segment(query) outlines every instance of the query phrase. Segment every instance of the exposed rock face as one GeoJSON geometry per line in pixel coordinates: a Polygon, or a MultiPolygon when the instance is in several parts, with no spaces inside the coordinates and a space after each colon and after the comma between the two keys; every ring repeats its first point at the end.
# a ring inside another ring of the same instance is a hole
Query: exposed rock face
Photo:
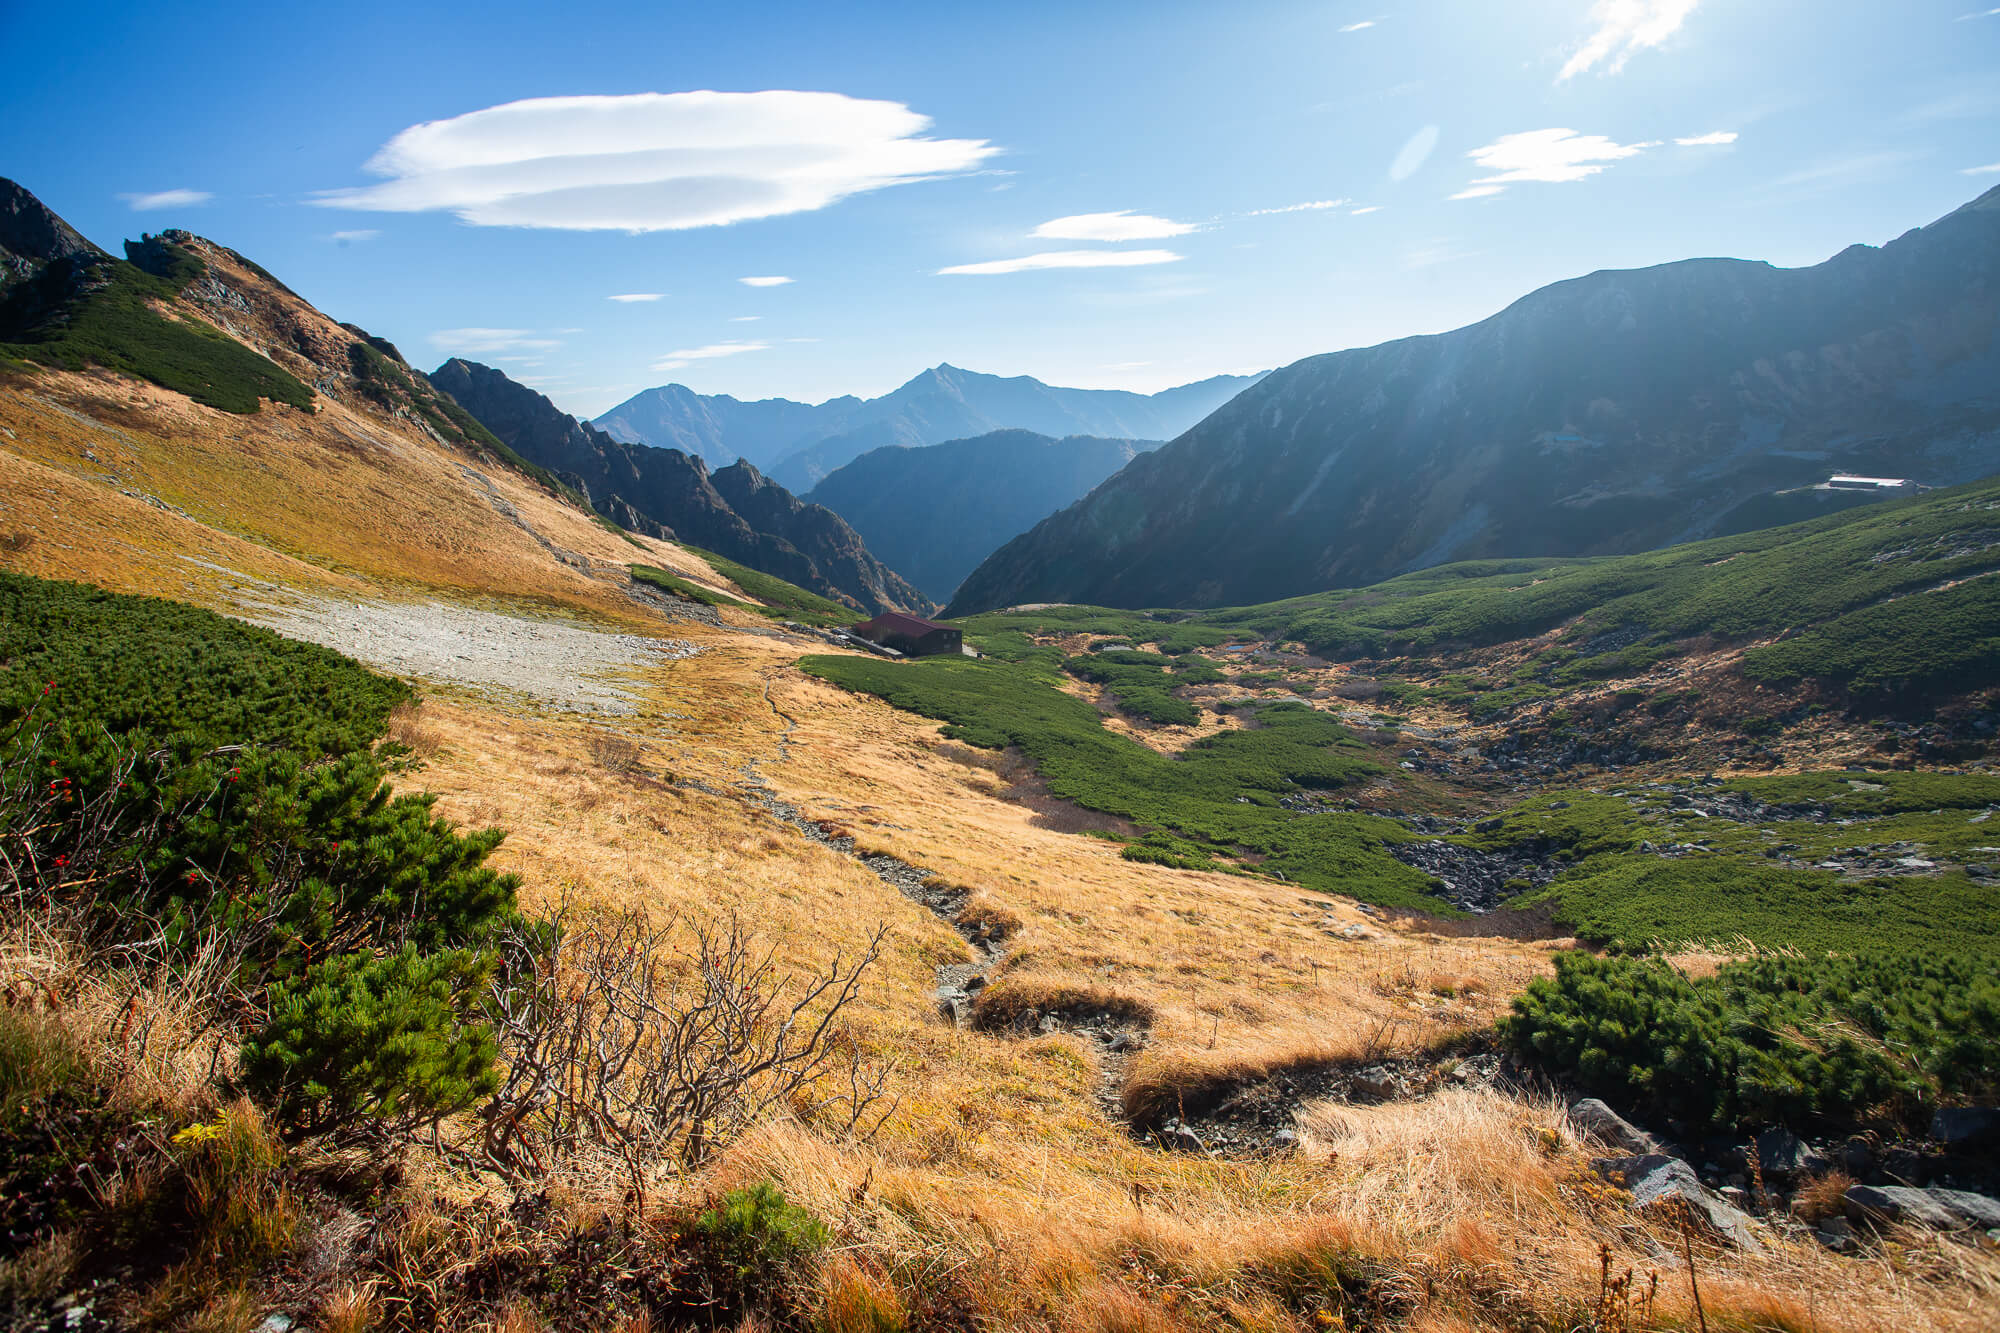
{"type": "Polygon", "coordinates": [[[1841,471],[1953,484],[2000,470],[2000,190],[1881,248],[1855,246],[1819,266],[1796,270],[1711,258],[1628,272],[1604,272],[1542,289],[1482,323],[1454,332],[1311,358],[1274,373],[1164,448],[1141,457],[1087,497],[996,552],[960,586],[952,614],[1019,603],[1074,601],[1135,607],[1240,604],[1374,582],[1414,569],[1469,558],[1628,553],[1738,529],[1736,511],[1841,471]]]}
{"type": "Polygon", "coordinates": [[[1880,1186],[1856,1185],[1847,1190],[1844,1197],[1847,1213],[1855,1220],[1882,1220],[1922,1225],[1938,1230],[1954,1230],[1967,1223],[1935,1194],[1958,1192],[1929,1190],[1906,1186],[1880,1186]]]}
{"type": "Polygon", "coordinates": [[[1655,1137],[1627,1121],[1598,1098],[1586,1098],[1578,1101],[1569,1107],[1567,1115],[1572,1127],[1582,1136],[1589,1138],[1629,1156],[1664,1155],[1664,1148],[1655,1137]]]}
{"type": "Polygon", "coordinates": [[[97,269],[112,262],[112,257],[90,242],[29,192],[10,179],[0,178],[0,340],[31,328],[75,298],[90,285],[97,269]]]}
{"type": "Polygon", "coordinates": [[[929,596],[946,601],[971,569],[1001,544],[1078,499],[1158,442],[1078,436],[1057,439],[1025,430],[1008,430],[916,448],[894,446],[871,450],[827,475],[807,497],[841,514],[876,552],[929,596]]]}
{"type": "Polygon", "coordinates": [[[109,257],[13,180],[0,177],[0,267],[17,274],[24,268],[64,260],[100,260],[109,257]]]}
{"type": "Polygon", "coordinates": [[[1704,1187],[1688,1163],[1660,1153],[1594,1160],[1592,1169],[1603,1178],[1622,1182],[1632,1195],[1632,1207],[1637,1211],[1686,1207],[1692,1220],[1718,1240],[1753,1253],[1765,1249],[1749,1216],[1704,1187]]]}
{"type": "Polygon", "coordinates": [[[846,395],[815,406],[778,398],[746,403],[727,396],[700,395],[678,384],[647,390],[599,417],[595,423],[619,440],[679,448],[720,465],[743,456],[789,489],[803,493],[844,464],[870,450],[889,446],[918,447],[977,436],[1000,429],[1023,429],[1055,437],[1078,435],[1161,440],[1177,435],[1254,382],[1258,376],[1221,376],[1148,395],[1120,391],[1059,388],[1028,377],[998,378],[943,364],[921,373],[892,392],[870,401],[846,395]]]}
{"type": "Polygon", "coordinates": [[[653,533],[693,544],[821,594],[846,600],[874,614],[889,609],[927,613],[934,606],[873,556],[850,527],[829,509],[803,504],[743,464],[712,475],[704,462],[679,451],[622,443],[560,411],[547,398],[482,365],[453,358],[429,378],[510,447],[531,462],[575,478],[598,511],[621,522],[635,514],[653,524],[653,533]]]}

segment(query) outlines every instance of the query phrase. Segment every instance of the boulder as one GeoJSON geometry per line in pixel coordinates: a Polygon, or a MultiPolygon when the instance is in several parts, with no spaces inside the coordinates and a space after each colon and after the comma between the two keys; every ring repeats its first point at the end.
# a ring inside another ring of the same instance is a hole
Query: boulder
{"type": "Polygon", "coordinates": [[[1591,1167],[1599,1176],[1621,1183],[1631,1193],[1633,1209],[1641,1212],[1685,1206],[1693,1223],[1718,1241],[1746,1251],[1760,1253],[1766,1248],[1757,1235],[1753,1219],[1706,1189],[1686,1162],[1660,1153],[1595,1159],[1591,1167]]]}
{"type": "Polygon", "coordinates": [[[1959,1217],[1925,1190],[1906,1186],[1877,1186],[1857,1185],[1848,1189],[1844,1197],[1846,1213],[1856,1220],[1882,1220],[1927,1226],[1937,1230],[1957,1230],[1964,1225],[1959,1217]]]}
{"type": "Polygon", "coordinates": [[[1931,1187],[1924,1192],[1948,1211],[1965,1223],[1982,1230],[2000,1228],[2000,1200],[1972,1192],[1938,1187],[1931,1187]]]}
{"type": "Polygon", "coordinates": [[[1352,1094],[1359,1098],[1380,1101],[1394,1100],[1404,1094],[1404,1087],[1393,1071],[1383,1066],[1373,1066],[1360,1071],[1353,1076],[1351,1084],[1352,1094]]]}
{"type": "Polygon", "coordinates": [[[1592,1139],[1627,1156],[1665,1155],[1662,1145],[1651,1135],[1625,1120],[1598,1098],[1581,1099],[1569,1107],[1567,1114],[1571,1125],[1580,1137],[1592,1139]]]}
{"type": "Polygon", "coordinates": [[[1774,1128],[1758,1135],[1754,1141],[1760,1170],[1768,1177],[1780,1181],[1791,1181],[1801,1176],[1823,1174],[1832,1165],[1824,1156],[1789,1131],[1781,1128],[1774,1128]]]}
{"type": "Polygon", "coordinates": [[[1940,1109],[1934,1115],[1931,1127],[1931,1138],[1949,1147],[1968,1147],[2000,1139],[2000,1107],[1954,1107],[1940,1109]]]}

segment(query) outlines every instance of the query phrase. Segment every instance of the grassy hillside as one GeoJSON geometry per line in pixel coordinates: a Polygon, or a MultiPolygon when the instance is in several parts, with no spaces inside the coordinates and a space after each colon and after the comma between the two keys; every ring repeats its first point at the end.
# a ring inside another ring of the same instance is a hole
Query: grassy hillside
{"type": "Polygon", "coordinates": [[[1675,639],[1711,635],[1733,640],[1789,637],[1751,650],[1743,667],[1753,678],[1776,681],[1813,677],[1873,693],[1899,688],[1970,689],[2000,682],[2000,653],[1992,652],[2000,605],[1988,576],[2000,570],[2000,483],[1989,481],[1804,523],[1630,556],[1595,559],[1483,561],[1441,566],[1359,590],[1330,592],[1259,606],[1198,614],[1193,623],[1299,641],[1316,653],[1336,658],[1416,654],[1523,639],[1566,625],[1566,646],[1626,627],[1675,639]]]}
{"type": "Polygon", "coordinates": [[[825,625],[853,623],[860,615],[854,608],[804,589],[781,578],[755,570],[727,558],[690,545],[689,550],[710,564],[714,570],[761,604],[753,609],[776,618],[825,625]]]}
{"type": "Polygon", "coordinates": [[[64,308],[0,342],[0,358],[79,370],[96,365],[139,377],[220,410],[242,414],[257,412],[261,398],[311,410],[314,395],[303,382],[237,341],[199,321],[162,311],[204,270],[200,259],[155,237],[142,244],[157,273],[120,260],[102,264],[86,292],[64,308]]]}

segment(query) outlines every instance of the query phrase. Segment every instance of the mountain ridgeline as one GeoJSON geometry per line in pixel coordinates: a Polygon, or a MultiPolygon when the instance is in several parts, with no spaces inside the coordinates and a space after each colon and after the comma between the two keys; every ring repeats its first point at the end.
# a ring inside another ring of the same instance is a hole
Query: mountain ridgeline
{"type": "Polygon", "coordinates": [[[1123,391],[1058,388],[1026,376],[1002,378],[942,364],[921,373],[892,392],[870,401],[846,395],[814,406],[779,398],[746,403],[727,396],[703,396],[676,384],[647,390],[597,418],[595,424],[618,440],[676,448],[719,465],[744,457],[792,491],[804,493],[838,468],[870,450],[890,446],[915,447],[968,438],[1003,429],[1021,429],[1052,437],[1091,436],[1124,439],[1168,439],[1180,434],[1261,377],[1224,375],[1146,395],[1123,391]]]}
{"type": "Polygon", "coordinates": [[[2000,189],[1883,247],[1853,246],[1821,265],[1791,271],[1743,260],[1699,259],[1636,271],[1604,272],[1549,286],[1468,329],[1310,358],[1274,373],[1164,448],[1141,457],[1087,497],[995,552],[954,594],[950,615],[1021,603],[1071,601],[1123,606],[1216,606],[1368,584],[1402,573],[1462,559],[1629,553],[1818,513],[1841,496],[1803,490],[1841,471],[1952,485],[2000,471],[2000,284],[2000,189]]]}
{"type": "Polygon", "coordinates": [[[1080,498],[1158,442],[1077,436],[1055,439],[1026,430],[1007,430],[918,448],[895,446],[872,450],[839,468],[820,482],[806,498],[834,510],[853,525],[874,552],[929,596],[943,603],[977,564],[1004,542],[1080,498]]]}
{"type": "Polygon", "coordinates": [[[454,357],[431,374],[430,380],[524,458],[553,472],[586,496],[597,511],[632,530],[697,546],[821,594],[850,601],[871,614],[892,610],[929,612],[933,603],[870,553],[860,536],[841,517],[820,505],[803,503],[743,461],[711,472],[707,463],[682,451],[621,442],[559,410],[549,399],[491,368],[454,357]]]}

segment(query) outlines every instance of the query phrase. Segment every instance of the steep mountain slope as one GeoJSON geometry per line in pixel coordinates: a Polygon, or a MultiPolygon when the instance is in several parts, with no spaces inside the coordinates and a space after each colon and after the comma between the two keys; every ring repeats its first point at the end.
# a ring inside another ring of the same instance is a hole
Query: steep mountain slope
{"type": "Polygon", "coordinates": [[[627,591],[635,558],[725,586],[698,558],[641,537],[642,554],[545,472],[526,464],[408,366],[390,344],[322,314],[236,251],[181,231],[127,244],[133,261],[111,260],[24,191],[8,185],[4,205],[8,309],[20,283],[48,283],[50,274],[86,270],[86,281],[46,301],[35,319],[9,327],[0,382],[0,545],[10,569],[242,610],[313,594],[408,597],[411,590],[581,610],[596,620],[658,626],[659,616],[627,591]]]}
{"type": "Polygon", "coordinates": [[[1455,559],[1624,553],[1738,529],[1732,511],[1842,470],[1951,485],[2000,470],[1999,190],[1880,249],[1859,245],[1806,270],[1715,258],[1591,276],[1543,288],[1478,326],[1308,359],[1276,373],[1165,448],[1139,459],[1091,496],[998,551],[960,587],[954,613],[1024,602],[1068,600],[1128,605],[1217,605],[1360,584],[1455,559]]]}
{"type": "Polygon", "coordinates": [[[724,396],[702,396],[676,384],[646,391],[600,417],[595,423],[620,440],[682,449],[717,462],[745,456],[787,488],[800,493],[863,452],[883,446],[924,446],[1005,429],[1023,429],[1056,437],[1084,435],[1118,438],[1163,439],[1174,437],[1257,380],[1258,376],[1220,376],[1152,394],[1052,387],[1030,377],[1003,378],[941,365],[923,372],[884,397],[864,401],[847,395],[815,406],[777,399],[746,403],[724,396]]]}
{"type": "Polygon", "coordinates": [[[598,510],[625,523],[688,542],[819,593],[847,600],[872,613],[887,610],[928,611],[932,604],[868,552],[861,538],[836,514],[818,505],[805,505],[742,462],[712,474],[704,461],[679,451],[620,442],[564,413],[545,397],[488,367],[454,358],[431,373],[431,382],[458,402],[514,449],[534,462],[573,480],[598,510]]]}
{"type": "Polygon", "coordinates": [[[874,550],[930,597],[947,601],[963,578],[999,545],[1086,494],[1140,453],[1158,447],[1158,442],[1073,436],[1058,440],[1026,430],[1007,430],[919,448],[892,446],[867,452],[828,475],[806,498],[834,510],[850,522],[874,550]]]}

